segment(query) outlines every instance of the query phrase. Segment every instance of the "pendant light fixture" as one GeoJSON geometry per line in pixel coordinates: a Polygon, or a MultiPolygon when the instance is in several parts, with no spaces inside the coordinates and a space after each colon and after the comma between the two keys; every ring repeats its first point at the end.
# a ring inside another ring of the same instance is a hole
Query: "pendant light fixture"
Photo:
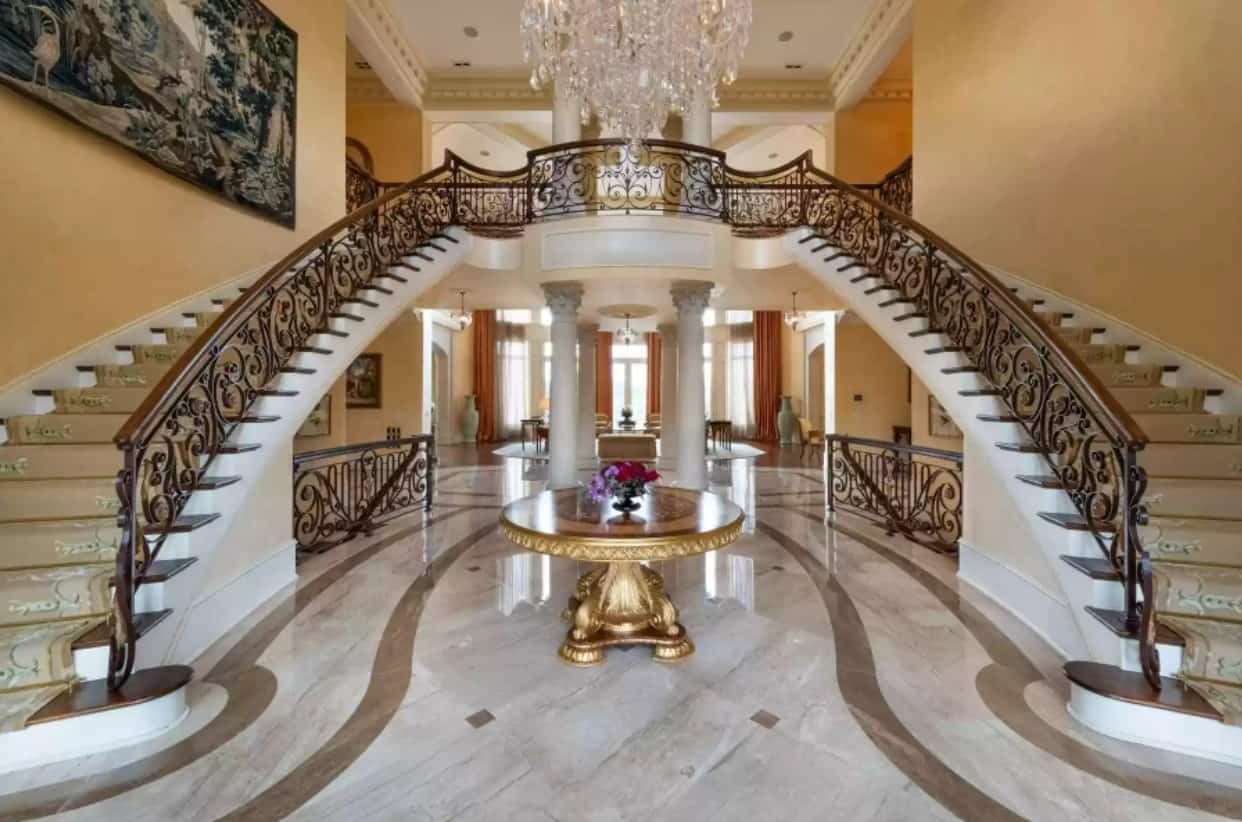
{"type": "Polygon", "coordinates": [[[466,311],[464,304],[464,297],[467,292],[466,290],[458,290],[460,298],[460,308],[449,313],[449,318],[450,322],[457,326],[458,330],[463,330],[471,325],[473,313],[466,311]]]}
{"type": "Polygon", "coordinates": [[[617,341],[622,344],[627,345],[633,344],[637,342],[639,338],[639,332],[630,327],[630,323],[631,313],[625,313],[625,325],[623,329],[618,329],[615,335],[617,341]]]}
{"type": "Polygon", "coordinates": [[[793,328],[797,329],[797,325],[808,318],[807,313],[797,309],[796,300],[798,291],[792,291],[792,309],[783,313],[784,323],[793,328]]]}

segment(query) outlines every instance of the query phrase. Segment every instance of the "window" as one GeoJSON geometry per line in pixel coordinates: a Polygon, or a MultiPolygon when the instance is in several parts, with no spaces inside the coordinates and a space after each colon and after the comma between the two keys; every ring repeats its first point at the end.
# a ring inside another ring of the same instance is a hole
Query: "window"
{"type": "Polygon", "coordinates": [[[497,310],[497,321],[523,325],[532,323],[533,313],[530,309],[507,309],[507,310],[497,310]]]}
{"type": "Polygon", "coordinates": [[[614,425],[622,421],[621,409],[628,406],[633,413],[632,418],[640,428],[646,423],[647,403],[647,349],[645,344],[624,345],[614,344],[612,348],[613,417],[614,425]]]}
{"type": "Polygon", "coordinates": [[[514,334],[498,341],[497,346],[500,369],[497,376],[499,408],[499,432],[502,438],[516,437],[520,429],[520,420],[527,416],[530,403],[528,387],[529,379],[527,341],[519,334],[514,334]]]}
{"type": "Polygon", "coordinates": [[[726,387],[726,396],[727,416],[732,421],[735,432],[741,437],[753,436],[754,422],[754,344],[752,335],[735,333],[728,345],[728,365],[726,387]]]}

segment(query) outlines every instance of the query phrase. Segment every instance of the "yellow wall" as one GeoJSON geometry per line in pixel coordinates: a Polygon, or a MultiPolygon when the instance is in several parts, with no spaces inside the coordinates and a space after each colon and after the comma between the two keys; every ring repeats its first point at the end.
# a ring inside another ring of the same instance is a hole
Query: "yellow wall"
{"type": "Polygon", "coordinates": [[[1242,376],[1242,346],[1238,346],[1237,307],[1242,304],[1242,231],[1242,162],[1237,147],[1242,128],[1238,34],[1242,29],[1242,4],[1236,0],[1008,0],[916,0],[914,30],[915,216],[982,262],[1014,272],[1112,314],[1237,376],[1242,376]]]}
{"type": "Polygon", "coordinates": [[[876,183],[912,154],[912,107],[910,101],[864,101],[847,110],[838,112],[835,117],[835,175],[849,183],[876,183]]]}
{"type": "Polygon", "coordinates": [[[792,405],[796,416],[806,416],[806,405],[805,353],[805,333],[795,331],[782,323],[781,340],[782,372],[782,384],[781,393],[792,397],[792,405]]]}
{"type": "Polygon", "coordinates": [[[855,319],[847,318],[836,327],[835,373],[836,393],[835,398],[836,432],[853,436],[892,441],[894,426],[909,426],[911,422],[911,407],[907,395],[909,369],[896,353],[870,327],[855,319]],[[862,401],[855,401],[855,395],[862,395],[862,401]]]}
{"type": "Polygon", "coordinates": [[[330,392],[331,399],[330,416],[330,431],[326,436],[296,437],[293,441],[293,450],[295,454],[342,446],[349,442],[347,434],[346,379],[343,375],[333,386],[330,392]]]}
{"type": "Polygon", "coordinates": [[[381,407],[377,409],[365,408],[349,408],[346,415],[346,435],[350,444],[385,440],[387,427],[400,427],[402,436],[410,436],[421,432],[422,420],[421,406],[422,392],[422,324],[411,311],[407,311],[398,316],[366,349],[366,353],[381,354],[381,407]]]}
{"type": "Polygon", "coordinates": [[[963,437],[932,437],[929,432],[929,392],[926,386],[916,377],[911,376],[911,414],[912,444],[919,446],[954,451],[962,451],[964,446],[963,437]]]}
{"type": "Polygon", "coordinates": [[[267,5],[299,34],[297,149],[297,228],[293,232],[159,169],[115,143],[7,89],[0,89],[0,154],[3,164],[0,224],[4,226],[3,298],[0,302],[0,323],[7,340],[0,352],[1,386],[147,313],[277,259],[342,215],[344,207],[343,150],[345,110],[345,9],[342,0],[268,0],[267,5]]]}
{"type": "Polygon", "coordinates": [[[406,182],[422,172],[422,113],[417,109],[394,103],[352,103],[347,106],[346,119],[346,136],[356,139],[367,147],[373,157],[375,177],[385,182],[406,182]]]}

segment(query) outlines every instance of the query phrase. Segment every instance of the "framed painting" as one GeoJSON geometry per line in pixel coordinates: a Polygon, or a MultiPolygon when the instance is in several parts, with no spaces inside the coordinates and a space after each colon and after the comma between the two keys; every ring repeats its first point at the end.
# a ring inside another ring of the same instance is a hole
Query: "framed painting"
{"type": "Polygon", "coordinates": [[[295,224],[297,35],[257,0],[0,0],[0,83],[121,144],[164,170],[289,227],[295,224]]]}
{"type": "Polygon", "coordinates": [[[961,431],[956,425],[936,398],[928,394],[928,427],[929,437],[960,439],[963,435],[961,431]]]}
{"type": "Polygon", "coordinates": [[[306,419],[295,435],[296,438],[307,438],[327,436],[331,435],[331,393],[324,395],[306,419]]]}
{"type": "Polygon", "coordinates": [[[351,364],[347,370],[346,399],[348,408],[380,408],[382,399],[382,383],[381,354],[360,354],[351,364]]]}

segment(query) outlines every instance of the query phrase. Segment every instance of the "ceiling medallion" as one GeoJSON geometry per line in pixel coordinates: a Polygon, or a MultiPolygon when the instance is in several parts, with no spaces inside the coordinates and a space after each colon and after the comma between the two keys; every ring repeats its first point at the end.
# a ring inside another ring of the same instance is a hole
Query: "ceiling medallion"
{"type": "Polygon", "coordinates": [[[551,84],[580,102],[580,115],[585,125],[594,113],[604,130],[636,142],[660,133],[670,113],[685,113],[699,93],[707,95],[714,107],[718,103],[717,86],[731,84],[736,78],[741,57],[748,41],[752,14],[752,0],[525,0],[521,17],[525,59],[532,69],[531,82],[535,90],[551,84]]]}
{"type": "Polygon", "coordinates": [[[472,322],[472,313],[467,311],[464,306],[464,297],[467,292],[466,290],[459,290],[460,301],[460,308],[450,312],[448,316],[450,322],[456,326],[459,330],[463,330],[470,326],[472,322]]]}

